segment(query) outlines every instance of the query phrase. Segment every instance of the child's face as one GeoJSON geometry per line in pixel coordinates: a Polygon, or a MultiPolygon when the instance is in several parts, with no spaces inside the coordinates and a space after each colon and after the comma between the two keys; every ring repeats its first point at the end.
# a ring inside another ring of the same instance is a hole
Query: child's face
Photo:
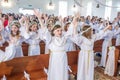
{"type": "Polygon", "coordinates": [[[107,29],[112,30],[112,26],[108,26],[110,27],[107,29]]]}
{"type": "Polygon", "coordinates": [[[54,30],[54,32],[53,32],[56,37],[61,37],[62,33],[62,28],[57,28],[59,29],[54,30]]]}
{"type": "Polygon", "coordinates": [[[17,26],[13,25],[11,29],[13,32],[13,33],[17,33],[17,32],[19,29],[17,26]]]}
{"type": "Polygon", "coordinates": [[[33,24],[35,25],[32,25],[30,29],[32,30],[30,31],[36,32],[37,30],[37,24],[33,24]]]}
{"type": "Polygon", "coordinates": [[[115,29],[118,30],[119,26],[115,26],[115,29]]]}

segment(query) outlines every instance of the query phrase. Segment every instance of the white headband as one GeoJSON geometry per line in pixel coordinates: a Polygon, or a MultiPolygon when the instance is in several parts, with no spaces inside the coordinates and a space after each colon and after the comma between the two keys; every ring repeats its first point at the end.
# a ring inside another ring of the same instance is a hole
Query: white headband
{"type": "Polygon", "coordinates": [[[92,28],[93,27],[90,27],[84,31],[81,32],[81,34],[82,34],[86,32],[92,28]]]}

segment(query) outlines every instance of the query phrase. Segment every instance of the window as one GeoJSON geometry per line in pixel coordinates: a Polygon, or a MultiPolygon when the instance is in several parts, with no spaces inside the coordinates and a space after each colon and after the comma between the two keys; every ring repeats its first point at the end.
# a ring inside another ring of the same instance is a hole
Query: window
{"type": "MultiPolygon", "coordinates": [[[[111,12],[111,7],[105,7],[105,19],[109,18],[110,20],[111,12]]],[[[112,0],[106,0],[106,5],[111,6],[112,6],[112,0]]]]}
{"type": "Polygon", "coordinates": [[[59,15],[63,17],[67,16],[67,1],[59,1],[59,15]]]}
{"type": "Polygon", "coordinates": [[[19,13],[21,13],[25,15],[33,15],[33,8],[19,8],[19,13]]]}
{"type": "Polygon", "coordinates": [[[91,17],[92,9],[92,2],[88,2],[87,7],[87,15],[86,13],[87,17],[89,14],[91,17]]]}

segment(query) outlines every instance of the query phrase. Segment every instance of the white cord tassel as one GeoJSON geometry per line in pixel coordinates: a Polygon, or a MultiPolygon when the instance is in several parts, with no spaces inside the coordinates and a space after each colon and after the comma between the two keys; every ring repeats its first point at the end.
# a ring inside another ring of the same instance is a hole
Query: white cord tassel
{"type": "Polygon", "coordinates": [[[44,71],[48,76],[48,68],[47,70],[44,66],[44,71]]]}
{"type": "Polygon", "coordinates": [[[68,66],[68,70],[71,72],[73,71],[71,70],[70,66],[68,66]]]}
{"type": "Polygon", "coordinates": [[[28,80],[30,80],[30,75],[28,73],[27,74],[25,70],[24,72],[24,77],[28,80]]]}
{"type": "Polygon", "coordinates": [[[105,69],[105,72],[103,73],[110,75],[108,76],[113,76],[114,74],[115,65],[114,67],[115,58],[114,55],[115,57],[115,47],[113,46],[114,47],[109,47],[108,58],[105,69]]]}
{"type": "Polygon", "coordinates": [[[4,75],[2,79],[0,80],[7,80],[6,76],[4,75]]]}

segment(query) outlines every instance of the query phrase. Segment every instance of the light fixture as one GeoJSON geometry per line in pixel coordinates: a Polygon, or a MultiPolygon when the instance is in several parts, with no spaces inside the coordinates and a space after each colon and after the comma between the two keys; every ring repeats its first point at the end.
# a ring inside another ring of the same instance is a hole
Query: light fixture
{"type": "Polygon", "coordinates": [[[50,0],[49,5],[48,3],[47,9],[52,10],[54,10],[55,6],[52,2],[52,0],[50,0]]]}
{"type": "Polygon", "coordinates": [[[96,7],[97,8],[99,8],[100,7],[98,3],[96,7]]]}
{"type": "Polygon", "coordinates": [[[72,7],[72,11],[77,12],[78,10],[78,8],[75,3],[75,0],[74,1],[74,5],[72,7]]]}
{"type": "Polygon", "coordinates": [[[75,8],[76,6],[74,3],[73,7],[75,8]]]}
{"type": "Polygon", "coordinates": [[[11,0],[2,0],[1,2],[1,6],[4,7],[11,7],[12,5],[11,0]]]}
{"type": "Polygon", "coordinates": [[[49,5],[50,6],[52,6],[53,5],[52,0],[50,0],[49,5]]]}
{"type": "Polygon", "coordinates": [[[8,0],[4,0],[4,2],[8,3],[8,0]]]}

